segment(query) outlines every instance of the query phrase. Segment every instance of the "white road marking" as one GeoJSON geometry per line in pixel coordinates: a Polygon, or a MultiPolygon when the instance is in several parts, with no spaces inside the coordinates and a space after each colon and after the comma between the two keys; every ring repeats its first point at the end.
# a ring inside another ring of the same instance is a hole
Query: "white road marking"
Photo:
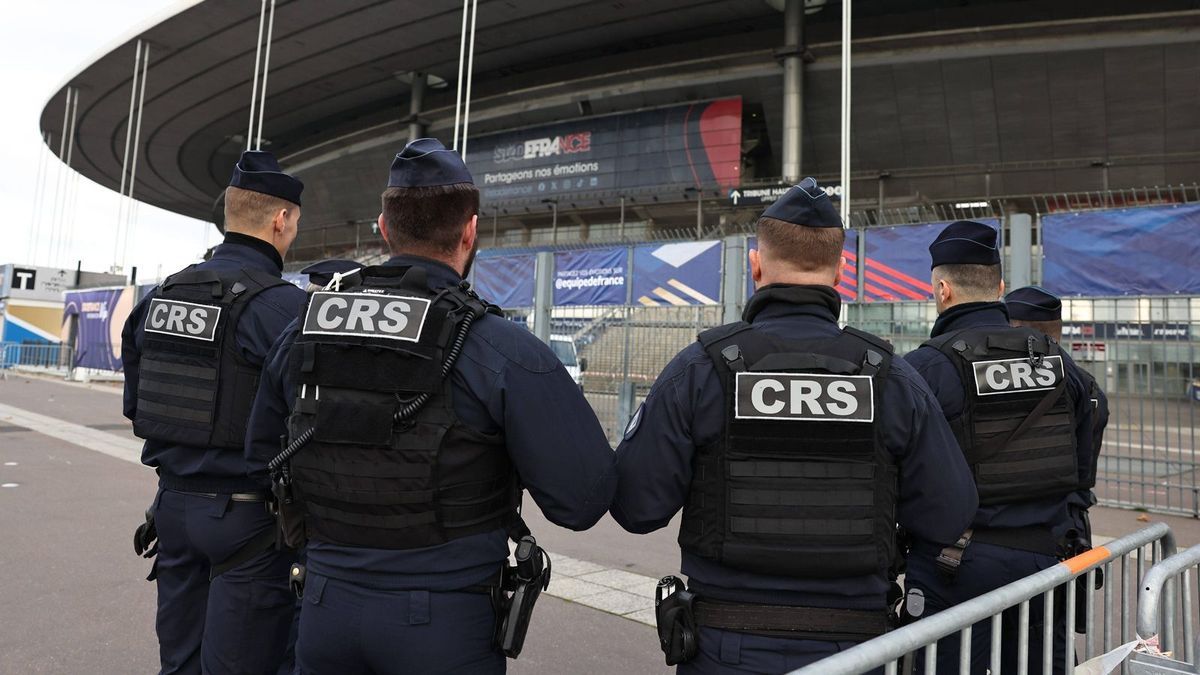
{"type": "Polygon", "coordinates": [[[6,462],[5,461],[4,466],[18,466],[18,462],[6,462]]]}
{"type": "Polygon", "coordinates": [[[19,484],[15,483],[3,483],[5,484],[0,484],[0,488],[14,488],[19,486],[19,484]]]}
{"type": "Polygon", "coordinates": [[[551,553],[553,568],[551,582],[545,594],[652,626],[655,625],[653,598],[658,579],[617,569],[610,569],[594,563],[551,553]]]}
{"type": "Polygon", "coordinates": [[[0,421],[23,427],[72,444],[136,464],[141,464],[142,441],[92,429],[84,426],[0,403],[0,421]]]}

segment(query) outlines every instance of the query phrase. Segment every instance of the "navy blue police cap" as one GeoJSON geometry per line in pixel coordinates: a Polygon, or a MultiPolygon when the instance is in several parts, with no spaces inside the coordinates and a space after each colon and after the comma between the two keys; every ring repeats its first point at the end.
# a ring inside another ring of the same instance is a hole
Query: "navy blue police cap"
{"type": "Polygon", "coordinates": [[[354,260],[336,259],[327,259],[312,264],[302,269],[301,273],[308,275],[310,284],[315,284],[322,287],[328,284],[336,273],[344,274],[362,268],[362,264],[354,260]]]}
{"type": "Polygon", "coordinates": [[[277,160],[269,151],[245,151],[234,168],[229,186],[270,195],[300,206],[300,198],[304,187],[302,182],[296,178],[283,172],[277,160]]]}
{"type": "Polygon", "coordinates": [[[843,228],[843,223],[827,193],[819,186],[814,178],[808,177],[791,188],[763,212],[762,217],[771,218],[801,226],[821,228],[843,228]]]}
{"type": "Polygon", "coordinates": [[[431,138],[422,138],[411,141],[395,158],[391,166],[387,187],[407,188],[439,186],[466,183],[473,183],[473,178],[458,152],[444,147],[439,140],[431,138]]]}
{"type": "Polygon", "coordinates": [[[931,269],[942,265],[955,264],[999,265],[1001,261],[997,241],[998,235],[997,230],[987,225],[973,221],[957,221],[947,226],[929,246],[932,261],[931,269]]]}
{"type": "Polygon", "coordinates": [[[1010,318],[1021,321],[1060,321],[1062,314],[1062,304],[1060,298],[1043,288],[1036,286],[1027,286],[1013,291],[1005,296],[1005,300],[1010,318]]]}

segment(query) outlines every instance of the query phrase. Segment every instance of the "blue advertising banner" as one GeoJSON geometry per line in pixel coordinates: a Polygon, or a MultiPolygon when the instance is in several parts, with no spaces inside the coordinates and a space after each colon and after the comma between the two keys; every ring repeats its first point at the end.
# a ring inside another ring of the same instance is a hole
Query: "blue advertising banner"
{"type": "Polygon", "coordinates": [[[535,255],[477,256],[473,266],[473,286],[482,298],[503,308],[530,307],[534,302],[535,255]]]}
{"type": "Polygon", "coordinates": [[[1193,204],[1170,207],[1149,207],[1047,215],[1041,220],[1044,261],[1044,287],[1060,295],[1158,295],[1184,293],[1200,293],[1200,224],[1200,205],[1193,204]]]}
{"type": "Polygon", "coordinates": [[[544,199],[600,192],[671,185],[716,186],[726,190],[738,187],[741,177],[742,102],[739,97],[633,112],[584,118],[542,127],[505,132],[472,138],[466,160],[485,203],[539,203],[544,199]]]}
{"type": "Polygon", "coordinates": [[[634,250],[632,288],[633,302],[645,305],[703,305],[720,304],[722,249],[719,240],[636,246],[634,250]]]}
{"type": "Polygon", "coordinates": [[[627,275],[626,265],[627,253],[626,248],[606,248],[555,253],[555,266],[553,304],[557,306],[580,305],[616,305],[625,303],[627,275]]]}
{"type": "Polygon", "coordinates": [[[76,352],[76,366],[114,371],[122,370],[120,354],[121,345],[120,334],[133,305],[134,287],[111,289],[96,289],[81,291],[69,291],[65,293],[63,323],[67,323],[72,316],[78,316],[75,348],[76,352]]]}

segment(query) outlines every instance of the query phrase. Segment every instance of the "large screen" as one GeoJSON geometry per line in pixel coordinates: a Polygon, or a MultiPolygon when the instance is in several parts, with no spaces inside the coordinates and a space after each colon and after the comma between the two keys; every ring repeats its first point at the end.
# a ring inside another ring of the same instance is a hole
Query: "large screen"
{"type": "Polygon", "coordinates": [[[543,199],[586,198],[589,194],[678,185],[732,189],[740,183],[741,122],[742,104],[740,97],[590,118],[540,127],[471,138],[466,159],[485,204],[539,204],[543,199]]]}

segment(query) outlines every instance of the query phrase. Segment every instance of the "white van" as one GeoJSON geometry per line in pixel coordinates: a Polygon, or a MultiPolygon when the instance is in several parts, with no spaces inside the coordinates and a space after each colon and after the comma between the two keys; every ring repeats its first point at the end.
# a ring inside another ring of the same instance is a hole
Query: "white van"
{"type": "Polygon", "coordinates": [[[576,383],[582,388],[582,374],[587,368],[586,358],[579,358],[574,340],[569,335],[553,334],[550,337],[550,345],[555,354],[563,364],[568,373],[576,383]]]}

